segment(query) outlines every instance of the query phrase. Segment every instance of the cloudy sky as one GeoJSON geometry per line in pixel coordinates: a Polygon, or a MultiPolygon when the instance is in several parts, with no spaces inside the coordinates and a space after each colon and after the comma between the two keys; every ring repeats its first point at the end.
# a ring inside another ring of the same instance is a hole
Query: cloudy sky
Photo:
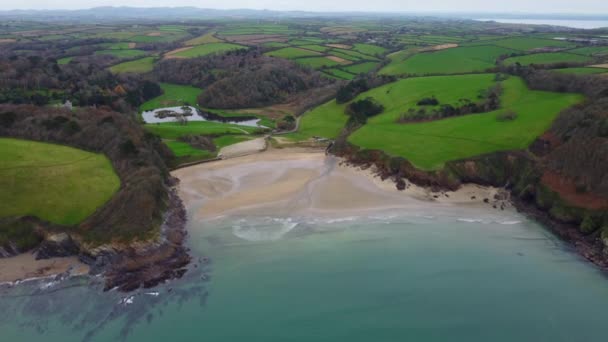
{"type": "Polygon", "coordinates": [[[603,14],[608,13],[608,0],[512,0],[501,1],[483,0],[342,0],[308,0],[304,1],[284,0],[183,0],[59,0],[52,1],[46,0],[22,0],[18,1],[0,0],[0,9],[4,10],[15,9],[77,9],[101,6],[127,6],[148,7],[171,6],[193,6],[205,8],[231,9],[241,8],[287,10],[326,11],[391,11],[414,12],[418,11],[499,12],[565,13],[580,13],[603,14]]]}

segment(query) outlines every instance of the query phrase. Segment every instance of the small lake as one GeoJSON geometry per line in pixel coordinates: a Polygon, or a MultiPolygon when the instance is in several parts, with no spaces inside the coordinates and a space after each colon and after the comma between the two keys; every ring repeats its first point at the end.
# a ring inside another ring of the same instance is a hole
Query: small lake
{"type": "Polygon", "coordinates": [[[546,25],[558,26],[582,29],[594,29],[608,27],[608,20],[579,20],[557,19],[491,19],[483,18],[481,19],[474,19],[480,21],[494,21],[499,23],[514,24],[546,25]]]}
{"type": "Polygon", "coordinates": [[[261,119],[239,120],[230,120],[230,117],[225,120],[216,120],[209,118],[205,118],[198,109],[190,106],[184,107],[176,106],[178,107],[166,107],[142,112],[142,117],[145,123],[174,123],[179,121],[175,114],[182,115],[186,115],[187,121],[191,122],[194,121],[206,121],[233,124],[237,124],[242,126],[255,127],[263,127],[258,124],[261,119]],[[164,116],[162,112],[167,112],[164,116]],[[168,113],[175,113],[173,114],[165,115],[168,113]]]}

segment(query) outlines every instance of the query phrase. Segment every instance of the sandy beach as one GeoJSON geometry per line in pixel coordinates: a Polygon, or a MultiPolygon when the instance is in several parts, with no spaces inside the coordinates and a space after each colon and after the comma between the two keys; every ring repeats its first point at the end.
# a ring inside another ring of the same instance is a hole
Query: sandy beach
{"type": "Polygon", "coordinates": [[[355,213],[362,210],[411,208],[418,206],[426,206],[430,202],[438,202],[448,204],[457,204],[486,205],[483,199],[492,199],[498,189],[467,185],[455,192],[433,193],[427,189],[410,184],[406,190],[399,191],[391,180],[382,181],[372,170],[363,170],[356,167],[345,165],[337,158],[318,151],[294,148],[294,149],[272,149],[262,153],[204,164],[194,166],[174,171],[173,175],[180,179],[180,195],[189,209],[194,211],[194,219],[212,219],[231,214],[243,215],[248,213],[282,215],[326,213],[355,213]]]}
{"type": "Polygon", "coordinates": [[[43,260],[36,260],[32,253],[25,253],[9,258],[0,258],[0,284],[31,279],[43,278],[70,271],[70,275],[78,275],[87,274],[89,270],[88,266],[80,262],[77,257],[54,258],[43,260]]]}

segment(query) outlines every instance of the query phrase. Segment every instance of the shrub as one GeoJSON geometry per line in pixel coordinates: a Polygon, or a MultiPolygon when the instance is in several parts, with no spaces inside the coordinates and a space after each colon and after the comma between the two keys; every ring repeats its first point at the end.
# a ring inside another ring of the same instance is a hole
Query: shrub
{"type": "Polygon", "coordinates": [[[350,116],[352,121],[357,123],[364,124],[366,123],[368,118],[379,114],[384,111],[384,106],[376,101],[374,98],[369,97],[364,99],[353,102],[346,107],[346,114],[350,116]]]}
{"type": "Polygon", "coordinates": [[[600,228],[601,223],[601,219],[591,214],[586,214],[581,224],[580,225],[580,229],[582,233],[588,234],[592,233],[600,228]]]}
{"type": "Polygon", "coordinates": [[[429,98],[424,98],[417,102],[417,105],[420,106],[435,106],[439,104],[439,102],[434,96],[429,98]]]}
{"type": "Polygon", "coordinates": [[[515,120],[518,116],[514,111],[506,111],[499,113],[496,118],[498,119],[496,120],[503,122],[507,121],[511,121],[515,120]]]}

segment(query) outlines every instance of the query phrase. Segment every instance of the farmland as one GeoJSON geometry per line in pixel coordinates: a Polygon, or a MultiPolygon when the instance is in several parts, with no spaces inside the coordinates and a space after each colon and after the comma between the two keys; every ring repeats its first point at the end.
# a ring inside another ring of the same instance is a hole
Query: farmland
{"type": "Polygon", "coordinates": [[[202,122],[190,122],[186,125],[175,123],[149,124],[145,125],[146,130],[159,136],[164,139],[177,139],[186,135],[210,135],[233,134],[248,134],[256,132],[260,130],[257,128],[232,124],[227,124],[215,122],[204,121],[202,122]]]}
{"type": "Polygon", "coordinates": [[[144,58],[135,60],[121,63],[110,67],[110,71],[113,73],[144,73],[152,71],[156,57],[146,57],[144,58]]]}
{"type": "Polygon", "coordinates": [[[513,50],[501,47],[493,46],[474,46],[470,47],[463,47],[448,49],[432,52],[418,53],[402,61],[395,59],[393,66],[389,65],[379,73],[386,74],[408,74],[417,75],[440,74],[453,74],[475,72],[482,72],[495,66],[496,61],[500,56],[514,52],[513,50]]]}
{"type": "MultiPolygon", "coordinates": [[[[542,92],[529,90],[521,79],[513,77],[503,82],[504,92],[501,98],[501,109],[494,112],[475,114],[429,122],[406,124],[398,124],[394,121],[399,112],[404,110],[409,106],[396,107],[391,103],[386,103],[386,99],[378,98],[387,105],[387,111],[378,117],[371,119],[369,123],[350,136],[349,141],[358,146],[369,149],[380,149],[392,155],[406,158],[419,168],[429,170],[441,168],[445,162],[497,151],[526,148],[539,135],[549,128],[550,124],[560,111],[581,101],[581,95],[542,92]],[[505,110],[511,110],[517,113],[517,119],[508,122],[498,121],[496,115],[505,110]]],[[[476,82],[461,82],[460,91],[468,90],[470,96],[477,90],[475,86],[487,76],[482,75],[476,82]]],[[[438,87],[445,82],[445,77],[425,79],[413,79],[413,83],[423,82],[430,87],[435,83],[438,87]]],[[[444,93],[448,98],[440,102],[451,102],[461,95],[449,90],[444,93]]],[[[379,95],[387,89],[379,88],[371,94],[362,94],[361,96],[379,95]]]]}
{"type": "Polygon", "coordinates": [[[140,106],[140,110],[143,111],[151,110],[164,107],[169,107],[185,105],[195,105],[197,102],[197,97],[202,91],[202,89],[190,86],[186,86],[164,83],[160,83],[163,93],[162,95],[146,102],[140,106]]]}
{"type": "Polygon", "coordinates": [[[509,58],[504,61],[505,64],[512,64],[519,63],[523,65],[538,64],[545,64],[568,63],[583,63],[590,62],[591,58],[584,56],[575,54],[567,53],[540,53],[534,54],[509,58]]]}
{"type": "Polygon", "coordinates": [[[108,159],[104,156],[65,146],[14,139],[0,138],[0,158],[3,162],[0,171],[0,217],[33,215],[50,222],[65,225],[73,225],[81,222],[107,201],[119,188],[120,182],[108,159]]]}
{"type": "Polygon", "coordinates": [[[243,46],[235,44],[227,43],[207,43],[209,44],[197,45],[192,47],[176,53],[172,55],[176,57],[191,58],[205,56],[210,54],[219,53],[244,48],[243,46]]]}

